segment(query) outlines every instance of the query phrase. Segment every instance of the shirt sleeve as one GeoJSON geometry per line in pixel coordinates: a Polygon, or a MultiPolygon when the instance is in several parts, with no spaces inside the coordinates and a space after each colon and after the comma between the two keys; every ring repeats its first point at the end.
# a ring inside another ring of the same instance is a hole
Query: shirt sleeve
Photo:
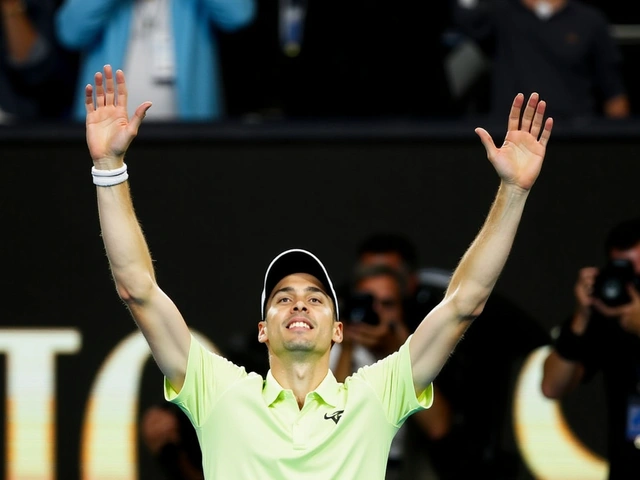
{"type": "Polygon", "coordinates": [[[164,395],[166,400],[179,406],[190,419],[195,426],[199,426],[205,421],[221,394],[225,392],[231,385],[247,376],[245,369],[236,365],[219,355],[208,350],[192,335],[187,367],[184,383],[180,391],[176,391],[165,376],[164,381],[164,395]]]}
{"type": "Polygon", "coordinates": [[[433,384],[429,384],[422,392],[416,394],[413,380],[409,349],[409,343],[411,335],[405,342],[398,351],[371,365],[360,368],[352,377],[352,381],[362,380],[371,386],[386,412],[389,422],[400,427],[408,417],[415,412],[429,408],[433,402],[433,384]]]}

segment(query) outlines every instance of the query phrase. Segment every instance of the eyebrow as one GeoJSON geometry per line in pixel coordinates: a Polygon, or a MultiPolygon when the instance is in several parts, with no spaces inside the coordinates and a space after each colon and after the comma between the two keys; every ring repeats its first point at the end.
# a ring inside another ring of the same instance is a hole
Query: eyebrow
{"type": "MultiPolygon", "coordinates": [[[[304,292],[307,293],[320,293],[328,297],[328,294],[323,290],[317,287],[313,286],[307,286],[309,287],[305,287],[304,292]]],[[[282,292],[285,293],[294,293],[295,289],[292,287],[283,287],[273,293],[272,298],[276,296],[278,294],[282,292]]]]}

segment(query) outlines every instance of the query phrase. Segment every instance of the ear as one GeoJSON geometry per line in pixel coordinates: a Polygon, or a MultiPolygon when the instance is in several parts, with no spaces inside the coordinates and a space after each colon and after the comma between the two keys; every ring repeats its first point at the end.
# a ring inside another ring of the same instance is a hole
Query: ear
{"type": "Polygon", "coordinates": [[[334,321],[332,341],[335,343],[341,343],[343,340],[343,323],[340,321],[334,321]]]}
{"type": "Polygon", "coordinates": [[[258,324],[258,341],[261,343],[265,343],[268,339],[267,330],[267,326],[266,321],[260,321],[258,324]]]}

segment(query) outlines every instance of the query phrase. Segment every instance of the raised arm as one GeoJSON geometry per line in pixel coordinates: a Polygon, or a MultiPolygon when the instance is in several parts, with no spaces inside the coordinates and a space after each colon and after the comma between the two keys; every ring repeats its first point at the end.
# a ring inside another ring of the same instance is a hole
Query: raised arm
{"type": "Polygon", "coordinates": [[[190,332],[180,313],[174,304],[157,285],[150,253],[134,210],[125,171],[116,177],[108,177],[125,169],[124,154],[137,133],[140,125],[151,103],[147,102],[139,106],[130,122],[127,115],[127,92],[123,71],[117,71],[114,75],[110,66],[105,66],[104,75],[99,71],[95,76],[95,102],[93,85],[86,85],[86,130],[87,142],[94,165],[94,183],[119,183],[109,186],[97,186],[97,200],[103,240],[118,294],[124,300],[151,348],[155,360],[163,373],[177,391],[182,387],[190,345],[190,332]]]}
{"type": "Polygon", "coordinates": [[[544,121],[546,102],[540,101],[537,93],[533,93],[524,107],[524,95],[518,94],[514,99],[509,117],[507,135],[501,147],[497,148],[486,130],[477,127],[476,132],[484,145],[487,156],[501,178],[497,194],[481,230],[464,255],[453,274],[444,298],[440,304],[429,313],[416,330],[411,340],[410,348],[414,382],[417,390],[421,390],[435,378],[470,324],[482,311],[509,255],[528,195],[540,171],[553,125],[551,117],[544,121]]]}

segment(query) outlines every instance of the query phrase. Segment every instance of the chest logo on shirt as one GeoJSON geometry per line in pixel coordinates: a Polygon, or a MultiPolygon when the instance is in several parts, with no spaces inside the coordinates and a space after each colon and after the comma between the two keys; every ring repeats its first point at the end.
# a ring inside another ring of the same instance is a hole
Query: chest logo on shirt
{"type": "Polygon", "coordinates": [[[345,410],[338,410],[329,415],[325,413],[324,415],[324,419],[331,420],[332,420],[337,424],[341,418],[344,411],[345,410]]]}

